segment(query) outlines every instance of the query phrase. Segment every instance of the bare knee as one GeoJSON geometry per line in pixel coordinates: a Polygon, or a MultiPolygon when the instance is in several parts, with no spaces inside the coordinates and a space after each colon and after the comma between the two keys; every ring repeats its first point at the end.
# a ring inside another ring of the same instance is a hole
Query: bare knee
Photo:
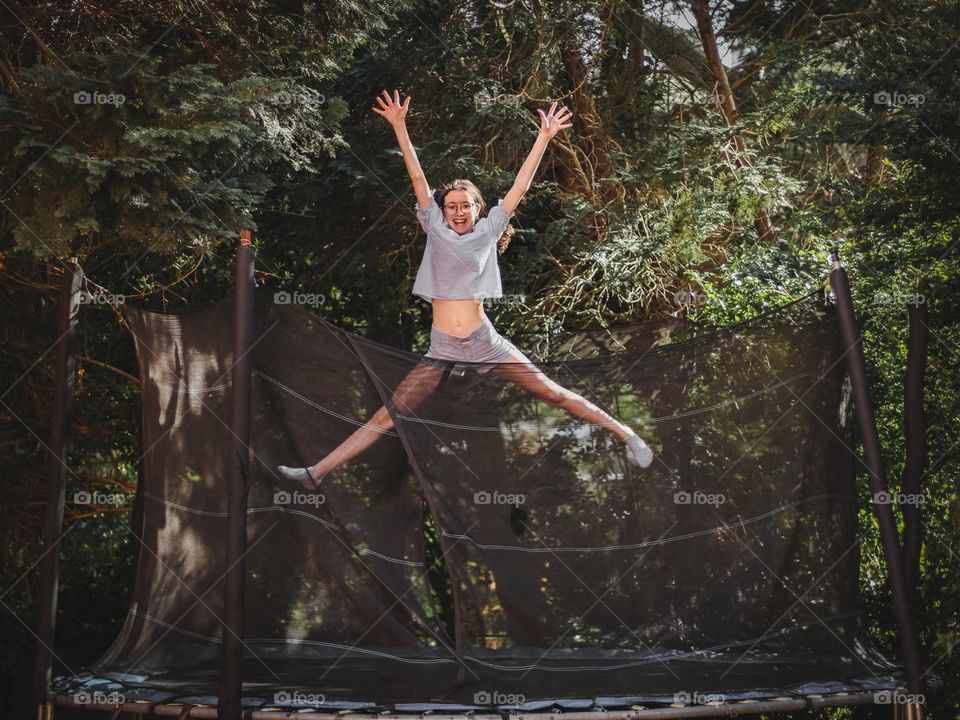
{"type": "Polygon", "coordinates": [[[389,429],[393,427],[393,422],[389,412],[385,406],[382,406],[371,418],[368,424],[380,429],[389,429]]]}

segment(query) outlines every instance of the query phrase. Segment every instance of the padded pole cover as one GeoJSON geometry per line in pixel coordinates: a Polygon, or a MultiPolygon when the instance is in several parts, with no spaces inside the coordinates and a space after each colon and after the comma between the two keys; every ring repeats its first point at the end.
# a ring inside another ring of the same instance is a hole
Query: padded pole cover
{"type": "MultiPolygon", "coordinates": [[[[927,349],[928,323],[927,306],[923,301],[908,305],[909,325],[908,355],[904,386],[904,395],[906,458],[901,485],[902,493],[909,495],[919,495],[922,491],[922,481],[927,460],[926,423],[923,402],[927,349]]],[[[907,589],[912,598],[916,595],[923,538],[920,505],[914,504],[903,504],[903,558],[907,589]]]]}
{"type": "MultiPolygon", "coordinates": [[[[837,299],[837,314],[843,341],[843,348],[854,397],[854,404],[873,496],[889,495],[873,408],[868,389],[864,355],[846,272],[833,255],[837,266],[830,275],[830,282],[837,299]]],[[[882,542],[887,562],[895,614],[899,632],[899,639],[907,674],[907,682],[910,693],[918,694],[922,692],[919,645],[909,608],[898,536],[892,509],[889,503],[874,502],[882,542]]]]}
{"type": "Polygon", "coordinates": [[[222,626],[222,652],[218,714],[221,720],[241,720],[243,606],[246,540],[247,491],[249,474],[251,385],[249,350],[253,320],[254,255],[249,242],[249,231],[243,231],[236,259],[234,319],[234,351],[232,360],[231,437],[226,488],[227,496],[226,559],[224,570],[224,606],[222,626]]]}
{"type": "Polygon", "coordinates": [[[38,640],[38,651],[36,656],[34,689],[38,718],[47,701],[48,687],[50,682],[57,607],[59,556],[59,542],[62,531],[67,470],[65,459],[69,414],[73,398],[76,370],[76,337],[79,303],[79,295],[82,272],[77,264],[72,261],[65,265],[60,294],[55,363],[55,385],[51,436],[48,457],[48,489],[44,533],[45,554],[41,566],[41,583],[38,640]]]}

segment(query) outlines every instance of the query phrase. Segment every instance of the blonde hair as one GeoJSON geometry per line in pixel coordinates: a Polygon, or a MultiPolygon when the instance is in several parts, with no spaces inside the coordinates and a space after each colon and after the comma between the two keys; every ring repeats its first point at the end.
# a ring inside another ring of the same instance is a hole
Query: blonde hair
{"type": "MultiPolygon", "coordinates": [[[[452,191],[461,191],[466,192],[473,202],[477,203],[479,215],[485,211],[486,205],[478,188],[472,181],[464,179],[457,179],[447,183],[435,192],[435,200],[438,206],[443,207],[446,195],[452,191]]],[[[503,254],[508,246],[515,231],[512,225],[508,224],[497,243],[498,254],[503,254]]]]}

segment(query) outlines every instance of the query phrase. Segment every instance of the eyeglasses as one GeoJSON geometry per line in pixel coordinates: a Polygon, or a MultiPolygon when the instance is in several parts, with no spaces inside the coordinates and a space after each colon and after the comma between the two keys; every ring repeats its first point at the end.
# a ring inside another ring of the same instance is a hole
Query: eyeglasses
{"type": "Polygon", "coordinates": [[[451,214],[456,213],[458,209],[465,214],[469,214],[476,204],[477,203],[471,202],[459,204],[445,204],[444,209],[451,214]]]}

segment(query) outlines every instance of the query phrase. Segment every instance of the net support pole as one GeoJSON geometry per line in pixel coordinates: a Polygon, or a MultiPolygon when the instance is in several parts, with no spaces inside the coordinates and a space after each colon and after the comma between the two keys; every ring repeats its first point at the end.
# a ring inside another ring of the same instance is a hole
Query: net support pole
{"type": "Polygon", "coordinates": [[[44,529],[44,554],[41,563],[37,654],[35,659],[34,690],[36,717],[40,720],[47,720],[53,717],[53,706],[48,697],[52,671],[59,579],[60,542],[64,512],[67,474],[67,466],[65,460],[69,415],[74,393],[77,350],[77,328],[82,272],[72,257],[66,265],[61,284],[58,312],[53,409],[47,471],[48,479],[44,529]]]}
{"type": "Polygon", "coordinates": [[[250,230],[242,230],[236,256],[234,299],[234,336],[230,424],[231,440],[227,467],[226,490],[227,500],[226,555],[224,573],[224,602],[222,622],[222,651],[217,715],[220,720],[241,720],[243,632],[247,497],[250,476],[249,457],[251,398],[251,371],[249,354],[253,322],[254,253],[250,243],[250,230]]]}
{"type": "MultiPolygon", "coordinates": [[[[830,283],[836,298],[837,313],[843,344],[844,355],[851,383],[855,410],[860,432],[873,497],[889,495],[874,412],[867,383],[865,359],[847,275],[839,260],[838,252],[834,250],[831,254],[833,269],[830,275],[830,283]]],[[[919,698],[923,690],[919,643],[911,615],[909,599],[904,575],[898,534],[891,503],[874,502],[882,544],[887,564],[900,647],[906,669],[908,693],[919,698]]],[[[910,717],[919,717],[919,699],[914,708],[904,708],[910,717]]]]}
{"type": "MultiPolygon", "coordinates": [[[[907,450],[901,485],[902,492],[908,496],[920,496],[927,458],[926,425],[923,400],[928,336],[928,316],[926,302],[920,297],[908,305],[909,335],[907,363],[904,386],[904,430],[907,450]]],[[[923,536],[923,529],[919,502],[913,502],[902,505],[903,519],[903,554],[906,583],[911,598],[916,598],[923,536]]]]}

